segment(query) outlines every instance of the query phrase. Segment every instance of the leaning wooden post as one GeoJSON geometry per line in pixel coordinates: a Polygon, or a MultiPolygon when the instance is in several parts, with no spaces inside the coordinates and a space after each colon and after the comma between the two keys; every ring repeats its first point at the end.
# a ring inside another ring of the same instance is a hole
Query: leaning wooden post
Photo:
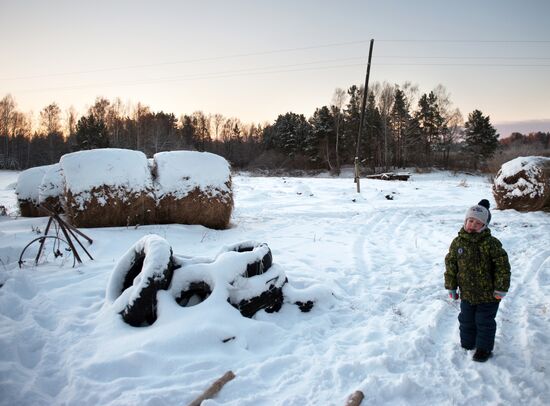
{"type": "Polygon", "coordinates": [[[360,193],[360,181],[359,162],[359,158],[356,156],[354,161],[355,181],[357,189],[357,193],[360,193]]]}
{"type": "Polygon", "coordinates": [[[355,391],[348,399],[345,406],[359,406],[364,398],[364,394],[360,391],[355,391]]]}
{"type": "Polygon", "coordinates": [[[368,94],[368,87],[372,54],[374,39],[371,39],[370,43],[368,61],[364,89],[362,101],[360,123],[358,132],[356,145],[355,164],[355,182],[357,185],[357,192],[360,193],[359,170],[359,158],[360,140],[363,129],[367,96],[368,94]]]}
{"type": "Polygon", "coordinates": [[[225,384],[235,378],[235,374],[231,371],[227,371],[222,377],[217,380],[200,396],[196,399],[191,402],[188,406],[200,406],[204,400],[209,399],[215,396],[222,388],[225,384]]]}

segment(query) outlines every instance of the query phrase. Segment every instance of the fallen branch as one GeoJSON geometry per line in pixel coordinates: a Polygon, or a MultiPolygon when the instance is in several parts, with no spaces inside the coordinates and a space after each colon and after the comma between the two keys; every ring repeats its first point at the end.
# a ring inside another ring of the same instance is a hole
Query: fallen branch
{"type": "Polygon", "coordinates": [[[359,406],[364,398],[364,394],[360,391],[355,391],[348,399],[345,406],[359,406]]]}
{"type": "Polygon", "coordinates": [[[410,174],[402,173],[397,174],[391,173],[384,173],[380,174],[370,175],[366,176],[367,179],[371,179],[390,180],[406,181],[410,178],[410,174]]]}
{"type": "Polygon", "coordinates": [[[191,402],[188,406],[200,406],[203,400],[209,399],[215,396],[222,388],[225,384],[235,378],[235,374],[231,371],[227,371],[222,377],[217,380],[200,396],[191,402]]]}

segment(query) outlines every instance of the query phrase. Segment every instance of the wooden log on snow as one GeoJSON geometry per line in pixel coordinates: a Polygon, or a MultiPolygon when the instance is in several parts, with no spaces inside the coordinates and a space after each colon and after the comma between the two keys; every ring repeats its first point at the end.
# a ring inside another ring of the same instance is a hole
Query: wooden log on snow
{"type": "Polygon", "coordinates": [[[514,209],[520,211],[531,211],[546,210],[550,209],[550,158],[534,156],[528,157],[519,157],[503,164],[496,177],[493,184],[493,193],[498,209],[514,209]]]}
{"type": "Polygon", "coordinates": [[[406,181],[410,178],[410,174],[406,174],[402,173],[401,174],[387,173],[383,173],[381,174],[369,175],[365,177],[368,179],[391,180],[406,181]]]}
{"type": "Polygon", "coordinates": [[[364,398],[364,394],[360,391],[355,391],[348,399],[345,406],[359,406],[364,398]]]}
{"type": "Polygon", "coordinates": [[[203,401],[211,398],[215,396],[222,388],[225,384],[235,378],[235,374],[231,371],[227,371],[222,377],[217,380],[200,396],[191,402],[188,406],[200,406],[203,401]]]}

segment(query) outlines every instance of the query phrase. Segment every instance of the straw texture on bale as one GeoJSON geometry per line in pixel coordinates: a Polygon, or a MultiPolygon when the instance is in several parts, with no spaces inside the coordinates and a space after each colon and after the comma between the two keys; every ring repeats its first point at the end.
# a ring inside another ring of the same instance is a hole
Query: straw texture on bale
{"type": "Polygon", "coordinates": [[[215,229],[224,229],[228,228],[234,203],[233,199],[230,169],[229,163],[221,156],[206,152],[188,151],[171,151],[154,154],[153,176],[157,201],[157,222],[166,224],[173,223],[199,225],[215,229]]]}
{"type": "MultiPolygon", "coordinates": [[[[210,194],[202,191],[197,187],[182,198],[178,198],[168,193],[158,200],[157,207],[157,219],[158,223],[165,224],[176,223],[180,224],[201,225],[214,229],[224,229],[228,228],[234,203],[232,193],[227,191],[223,191],[217,190],[216,194],[210,194]]],[[[226,185],[228,190],[231,190],[231,181],[227,181],[226,185]]]]}
{"type": "Polygon", "coordinates": [[[550,210],[550,158],[540,157],[521,157],[503,164],[496,177],[493,184],[493,193],[498,209],[514,209],[520,211],[529,211],[550,210]]]}
{"type": "Polygon", "coordinates": [[[60,161],[65,183],[66,213],[72,224],[77,227],[99,227],[124,226],[154,223],[156,201],[154,197],[152,178],[146,155],[139,151],[110,148],[81,151],[64,155],[60,161]]]}
{"type": "Polygon", "coordinates": [[[24,200],[18,199],[18,203],[20,211],[20,215],[23,217],[39,217],[46,216],[46,213],[42,211],[39,207],[37,203],[31,200],[24,200]]]}
{"type": "Polygon", "coordinates": [[[43,166],[34,167],[23,171],[19,174],[16,189],[16,193],[21,216],[26,217],[39,217],[48,215],[39,208],[39,188],[46,173],[53,165],[43,166]]]}
{"type": "Polygon", "coordinates": [[[123,226],[155,223],[155,213],[156,203],[154,197],[151,192],[146,191],[140,192],[129,192],[123,188],[107,186],[94,187],[91,191],[74,195],[70,190],[66,191],[65,197],[66,201],[66,213],[71,220],[72,224],[77,227],[100,227],[123,226]]]}

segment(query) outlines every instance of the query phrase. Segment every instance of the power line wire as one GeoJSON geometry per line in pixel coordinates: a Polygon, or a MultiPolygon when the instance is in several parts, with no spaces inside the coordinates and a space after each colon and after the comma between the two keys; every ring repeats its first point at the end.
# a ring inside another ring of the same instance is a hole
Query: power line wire
{"type": "Polygon", "coordinates": [[[546,44],[550,44],[550,40],[479,40],[473,39],[469,40],[463,39],[376,39],[377,42],[423,42],[446,43],[515,43],[522,44],[527,43],[546,44]]]}
{"type": "MultiPolygon", "coordinates": [[[[363,67],[364,63],[324,66],[315,66],[307,68],[288,69],[291,68],[317,63],[312,61],[312,63],[285,65],[281,65],[273,67],[268,67],[216,72],[175,76],[171,77],[146,79],[134,81],[121,82],[99,83],[83,85],[76,85],[44,88],[38,89],[28,89],[18,90],[18,92],[26,93],[48,91],[73,90],[96,87],[113,87],[143,85],[147,85],[161,83],[169,83],[183,81],[213,79],[219,79],[243,76],[299,72],[349,68],[354,67],[363,67]]],[[[470,64],[466,63],[458,64],[449,64],[443,63],[439,64],[429,63],[373,63],[373,66],[437,66],[460,67],[537,67],[550,68],[550,64],[470,64]]],[[[358,58],[349,58],[353,60],[358,58]]]]}
{"type": "MultiPolygon", "coordinates": [[[[113,71],[146,68],[154,67],[217,61],[221,60],[282,53],[345,46],[363,44],[370,42],[370,40],[359,40],[324,44],[311,46],[288,48],[278,49],[267,51],[254,52],[212,57],[200,58],[178,61],[172,61],[149,64],[130,65],[115,67],[110,67],[88,70],[35,75],[31,75],[8,78],[0,78],[1,81],[30,79],[62,76],[66,76],[113,71]]],[[[447,40],[415,39],[379,39],[378,42],[421,42],[444,43],[514,43],[523,44],[527,43],[546,44],[550,44],[550,40],[471,40],[451,39],[447,40]]],[[[528,57],[524,59],[540,59],[536,57],[532,58],[528,57]]],[[[522,58],[520,57],[505,57],[508,58],[522,58]]],[[[385,56],[377,56],[378,59],[385,56]]],[[[389,57],[400,57],[398,56],[386,56],[389,57]]],[[[414,55],[409,58],[415,58],[414,55]]]]}

